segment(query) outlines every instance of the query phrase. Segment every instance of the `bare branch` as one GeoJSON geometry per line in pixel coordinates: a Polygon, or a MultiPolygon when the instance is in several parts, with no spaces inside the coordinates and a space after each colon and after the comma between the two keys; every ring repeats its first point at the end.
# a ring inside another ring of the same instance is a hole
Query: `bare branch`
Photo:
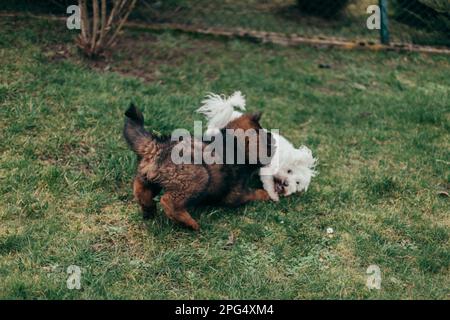
{"type": "Polygon", "coordinates": [[[131,4],[129,6],[126,11],[125,15],[121,20],[115,32],[108,42],[107,45],[107,46],[111,46],[114,42],[121,29],[126,21],[128,17],[135,5],[137,0],[132,0],[131,4]]]}
{"type": "Polygon", "coordinates": [[[88,42],[89,34],[89,27],[88,16],[86,0],[79,0],[79,5],[81,16],[80,18],[81,22],[81,37],[83,42],[88,42]]]}
{"type": "Polygon", "coordinates": [[[79,0],[79,5],[81,9],[81,16],[82,28],[80,36],[77,39],[77,45],[89,56],[93,56],[101,54],[105,49],[113,45],[116,39],[124,25],[130,13],[138,0],[112,0],[113,6],[108,16],[107,0],[101,0],[99,5],[99,0],[92,0],[92,14],[89,15],[87,3],[88,0],[79,0]]]}
{"type": "Polygon", "coordinates": [[[93,24],[92,28],[91,45],[91,52],[95,52],[96,43],[96,39],[98,35],[98,26],[99,14],[98,9],[99,11],[98,5],[98,1],[96,0],[92,0],[93,12],[93,24]]]}
{"type": "Polygon", "coordinates": [[[106,33],[106,0],[102,0],[101,3],[101,20],[100,37],[98,41],[98,45],[101,45],[102,42],[106,33]]]}

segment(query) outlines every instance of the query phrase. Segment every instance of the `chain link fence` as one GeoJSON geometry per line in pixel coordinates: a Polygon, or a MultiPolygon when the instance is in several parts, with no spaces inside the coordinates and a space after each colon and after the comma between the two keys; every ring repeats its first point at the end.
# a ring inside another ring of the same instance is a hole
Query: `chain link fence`
{"type": "Polygon", "coordinates": [[[401,42],[409,42],[422,44],[450,46],[450,0],[396,0],[391,3],[390,17],[392,22],[392,29],[391,33],[394,38],[401,42]]]}
{"type": "MultiPolygon", "coordinates": [[[[140,0],[129,19],[147,23],[169,23],[201,28],[242,29],[293,34],[305,37],[338,39],[352,41],[365,41],[375,43],[381,42],[380,34],[384,34],[384,39],[396,43],[414,44],[450,47],[450,0],[140,0]],[[382,30],[369,28],[367,22],[382,4],[380,12],[385,12],[386,16],[381,21],[382,30]]],[[[66,7],[71,4],[77,4],[77,0],[16,0],[0,4],[0,10],[12,10],[19,7],[23,10],[35,10],[64,15],[66,7]]]]}

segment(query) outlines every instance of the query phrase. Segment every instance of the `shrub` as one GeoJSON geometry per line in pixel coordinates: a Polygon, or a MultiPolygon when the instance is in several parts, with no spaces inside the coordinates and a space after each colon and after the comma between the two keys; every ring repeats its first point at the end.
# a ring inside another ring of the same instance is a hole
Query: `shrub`
{"type": "Polygon", "coordinates": [[[91,4],[88,0],[79,0],[79,5],[81,9],[81,33],[77,39],[77,44],[87,56],[91,57],[100,55],[108,48],[113,46],[124,24],[135,5],[137,0],[112,0],[112,6],[105,0],[92,0],[91,4]]]}
{"type": "Polygon", "coordinates": [[[324,0],[320,1],[310,0],[297,0],[297,3],[300,10],[305,13],[325,17],[331,17],[336,15],[340,13],[348,4],[351,0],[324,0]]]}

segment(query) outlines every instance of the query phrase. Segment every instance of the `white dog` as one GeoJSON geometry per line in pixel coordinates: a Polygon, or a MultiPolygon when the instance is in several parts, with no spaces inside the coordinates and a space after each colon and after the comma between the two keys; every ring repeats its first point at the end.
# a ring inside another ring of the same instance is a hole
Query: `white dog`
{"type": "MultiPolygon", "coordinates": [[[[307,190],[312,177],[316,174],[315,168],[316,160],[312,155],[311,150],[305,146],[296,149],[290,142],[280,135],[272,132],[276,147],[275,152],[270,164],[260,169],[260,177],[263,184],[263,188],[267,191],[272,200],[278,201],[280,196],[287,196],[293,193],[307,190]]],[[[241,112],[235,110],[236,107],[241,110],[245,110],[245,100],[240,91],[238,91],[228,98],[210,93],[202,102],[203,105],[196,111],[202,114],[207,118],[208,122],[206,135],[211,136],[227,125],[231,121],[241,116],[241,112]]]]}

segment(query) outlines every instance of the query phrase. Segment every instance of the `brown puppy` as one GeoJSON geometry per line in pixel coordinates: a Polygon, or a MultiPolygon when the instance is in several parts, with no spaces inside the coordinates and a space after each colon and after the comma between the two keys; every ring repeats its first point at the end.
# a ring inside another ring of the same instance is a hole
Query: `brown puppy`
{"type": "MultiPolygon", "coordinates": [[[[260,114],[246,114],[228,124],[216,138],[225,140],[231,136],[234,140],[233,153],[234,161],[239,151],[243,152],[245,160],[244,164],[236,164],[236,160],[231,164],[207,164],[203,162],[199,164],[175,164],[171,157],[173,148],[177,145],[179,141],[171,141],[170,137],[160,138],[154,136],[143,128],[144,120],[142,113],[132,104],[125,113],[126,117],[124,131],[124,136],[127,142],[137,155],[139,163],[133,187],[135,197],[141,206],[144,218],[152,216],[156,210],[155,198],[163,188],[165,193],[161,198],[160,203],[166,215],[171,219],[195,230],[199,230],[199,224],[188,214],[187,207],[201,203],[217,203],[230,206],[235,206],[256,200],[268,200],[269,196],[264,189],[248,190],[247,184],[252,174],[264,165],[260,160],[259,153],[260,148],[269,158],[273,152],[271,148],[272,138],[269,132],[256,139],[258,155],[252,154],[249,137],[243,135],[241,131],[230,133],[225,129],[253,129],[257,132],[262,129],[259,123],[260,114]],[[245,142],[239,150],[237,141],[240,139],[245,142]],[[251,156],[256,156],[256,163],[250,161],[251,156]]],[[[189,142],[193,148],[196,143],[203,151],[208,144],[195,139],[189,142]]],[[[226,151],[217,155],[226,158],[226,151]]]]}

